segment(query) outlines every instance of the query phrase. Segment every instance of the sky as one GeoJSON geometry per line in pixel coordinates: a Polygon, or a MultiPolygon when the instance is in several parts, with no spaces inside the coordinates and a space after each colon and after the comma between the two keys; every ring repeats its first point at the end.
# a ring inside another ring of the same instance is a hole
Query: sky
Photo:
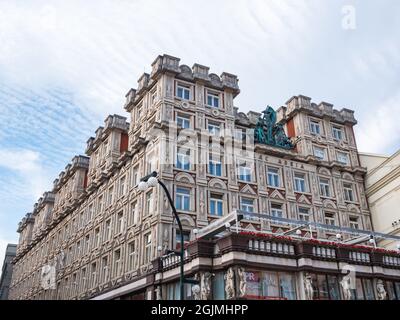
{"type": "Polygon", "coordinates": [[[86,141],[109,114],[129,115],[123,110],[124,96],[130,88],[136,88],[138,79],[142,73],[151,71],[150,65],[159,54],[168,54],[181,58],[181,63],[191,66],[195,63],[209,66],[212,73],[220,74],[224,71],[238,75],[241,92],[234,103],[242,112],[263,110],[267,104],[278,108],[294,95],[302,94],[310,97],[317,103],[324,101],[331,103],[338,109],[345,107],[355,110],[355,115],[359,122],[355,129],[359,151],[390,155],[400,148],[400,30],[400,1],[396,0],[253,0],[184,1],[178,0],[110,0],[60,1],[0,0],[0,265],[3,259],[6,243],[17,243],[17,224],[44,192],[51,189],[53,181],[76,154],[84,154],[86,141]]]}

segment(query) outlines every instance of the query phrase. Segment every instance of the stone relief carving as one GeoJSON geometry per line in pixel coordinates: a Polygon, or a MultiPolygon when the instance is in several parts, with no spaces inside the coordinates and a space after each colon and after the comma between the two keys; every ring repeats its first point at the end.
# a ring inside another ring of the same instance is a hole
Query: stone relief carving
{"type": "Polygon", "coordinates": [[[379,279],[376,284],[377,294],[378,300],[386,300],[387,298],[387,293],[385,288],[384,285],[383,281],[380,279],[379,279]]]}
{"type": "MultiPolygon", "coordinates": [[[[201,289],[197,291],[192,289],[193,296],[194,300],[201,300],[201,289]]],[[[195,280],[199,281],[199,275],[197,272],[194,277],[194,281],[195,280]]]]}
{"type": "Polygon", "coordinates": [[[202,189],[200,192],[200,201],[199,205],[200,207],[200,211],[201,215],[204,215],[205,213],[205,208],[204,193],[202,189]]]}
{"type": "Polygon", "coordinates": [[[209,300],[211,295],[211,282],[212,274],[209,272],[205,272],[201,274],[200,280],[200,284],[201,288],[200,295],[201,300],[209,300]]]}
{"type": "Polygon", "coordinates": [[[345,300],[350,300],[352,299],[351,284],[351,279],[350,275],[345,275],[340,282],[343,291],[344,299],[345,300]]]}
{"type": "Polygon", "coordinates": [[[312,285],[312,279],[310,274],[308,273],[306,273],[304,277],[304,285],[306,300],[313,300],[314,291],[312,285]]]}
{"type": "Polygon", "coordinates": [[[234,271],[232,267],[228,269],[224,277],[225,277],[225,287],[226,299],[234,299],[235,295],[234,273],[234,271]]]}
{"type": "Polygon", "coordinates": [[[163,246],[163,251],[167,250],[169,246],[169,234],[168,227],[166,226],[164,226],[164,230],[162,244],[163,242],[162,248],[163,246]]]}
{"type": "Polygon", "coordinates": [[[240,297],[244,297],[246,294],[246,285],[247,287],[246,274],[244,268],[240,267],[237,270],[238,274],[239,286],[239,295],[240,297]]]}

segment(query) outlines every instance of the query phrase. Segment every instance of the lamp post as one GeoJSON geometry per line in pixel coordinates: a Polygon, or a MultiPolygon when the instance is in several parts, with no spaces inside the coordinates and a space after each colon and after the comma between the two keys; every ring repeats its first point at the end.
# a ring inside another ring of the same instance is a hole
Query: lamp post
{"type": "MultiPolygon", "coordinates": [[[[139,190],[144,191],[151,187],[155,187],[158,183],[162,187],[168,199],[172,209],[174,215],[177,222],[180,233],[180,241],[181,245],[179,254],[180,258],[180,300],[184,300],[184,285],[185,281],[184,276],[184,239],[182,225],[174,204],[171,196],[167,188],[164,183],[157,178],[158,174],[157,172],[153,172],[143,178],[142,178],[138,186],[139,190]]],[[[186,282],[191,283],[189,280],[186,282]]]]}

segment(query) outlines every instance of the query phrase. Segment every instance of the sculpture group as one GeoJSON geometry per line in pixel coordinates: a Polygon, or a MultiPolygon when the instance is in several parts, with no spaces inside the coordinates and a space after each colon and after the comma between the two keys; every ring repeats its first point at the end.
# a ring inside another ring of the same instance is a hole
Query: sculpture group
{"type": "Polygon", "coordinates": [[[267,106],[266,110],[262,112],[263,116],[259,118],[255,130],[255,142],[268,145],[275,146],[287,149],[291,149],[294,147],[291,141],[287,136],[281,123],[276,123],[277,118],[275,110],[271,107],[267,106]]]}

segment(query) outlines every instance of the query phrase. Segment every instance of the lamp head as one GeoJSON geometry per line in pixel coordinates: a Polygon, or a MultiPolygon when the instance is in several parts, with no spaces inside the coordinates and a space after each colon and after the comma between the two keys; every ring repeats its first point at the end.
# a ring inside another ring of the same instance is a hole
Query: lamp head
{"type": "Polygon", "coordinates": [[[147,182],[148,186],[151,187],[156,187],[158,183],[158,179],[155,177],[150,177],[147,182]]]}
{"type": "Polygon", "coordinates": [[[144,181],[141,181],[138,186],[138,189],[143,192],[147,190],[148,188],[148,183],[144,181]]]}

